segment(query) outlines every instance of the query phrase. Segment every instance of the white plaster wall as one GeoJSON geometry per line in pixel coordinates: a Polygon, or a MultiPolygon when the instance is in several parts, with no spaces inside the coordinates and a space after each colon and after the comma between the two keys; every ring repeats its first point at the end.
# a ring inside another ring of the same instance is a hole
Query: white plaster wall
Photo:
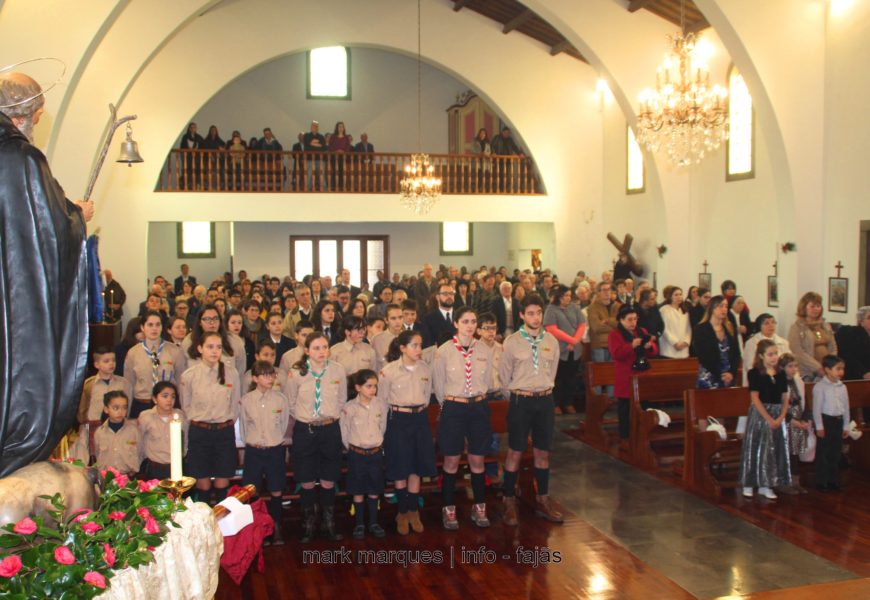
{"type": "MultiPolygon", "coordinates": [[[[234,129],[238,129],[246,141],[252,136],[261,137],[264,126],[269,126],[287,151],[296,141],[298,132],[308,132],[311,120],[319,120],[321,134],[333,131],[336,122],[343,120],[348,131],[358,143],[361,132],[367,132],[370,141],[379,152],[412,152],[417,150],[417,66],[415,58],[374,48],[351,47],[351,100],[306,99],[306,56],[304,52],[278,58],[260,66],[236,79],[223,88],[200,109],[192,119],[198,124],[200,134],[205,136],[210,125],[216,124],[222,137],[227,140],[234,129]]],[[[422,85],[423,145],[429,153],[447,153],[447,107],[454,103],[457,95],[469,88],[451,76],[427,64],[422,68],[422,85]]]]}
{"type": "MultiPolygon", "coordinates": [[[[231,230],[229,222],[215,222],[215,258],[178,258],[177,237],[177,222],[151,222],[148,227],[148,276],[152,281],[159,274],[171,281],[180,275],[180,266],[183,262],[189,265],[191,274],[197,278],[198,282],[207,285],[212,281],[222,276],[224,272],[230,270],[231,246],[231,230]]],[[[124,288],[135,299],[142,293],[144,299],[145,287],[137,293],[136,289],[124,288]]]]}

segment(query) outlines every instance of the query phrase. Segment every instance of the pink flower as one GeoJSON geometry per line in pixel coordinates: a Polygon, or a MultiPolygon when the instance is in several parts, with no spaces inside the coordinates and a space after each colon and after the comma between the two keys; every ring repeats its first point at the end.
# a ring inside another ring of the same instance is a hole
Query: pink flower
{"type": "Polygon", "coordinates": [[[99,523],[93,522],[87,522],[82,524],[82,530],[91,535],[95,534],[98,531],[102,529],[102,527],[99,523]]]}
{"type": "Polygon", "coordinates": [[[150,534],[156,534],[160,532],[159,526],[156,520],[151,517],[146,518],[145,527],[146,532],[150,534]]]}
{"type": "Polygon", "coordinates": [[[142,517],[145,518],[150,518],[151,516],[149,509],[146,507],[139,507],[136,512],[142,517]]]}
{"type": "Polygon", "coordinates": [[[112,548],[108,543],[103,543],[104,553],[104,559],[106,563],[109,567],[114,567],[116,560],[116,556],[115,552],[112,548]]]}
{"type": "Polygon", "coordinates": [[[37,524],[33,520],[28,517],[26,517],[14,525],[13,531],[18,534],[27,535],[33,534],[37,529],[37,524]]]}
{"type": "Polygon", "coordinates": [[[120,521],[125,519],[126,515],[124,512],[120,511],[115,511],[110,513],[109,512],[108,518],[113,520],[120,521]]]}
{"type": "Polygon", "coordinates": [[[129,480],[127,476],[123,474],[119,474],[115,476],[115,482],[119,488],[123,488],[124,487],[128,484],[129,480]]]}
{"type": "Polygon", "coordinates": [[[70,565],[75,563],[75,558],[73,554],[67,546],[60,546],[55,549],[54,554],[55,561],[59,563],[66,565],[70,565]]]}
{"type": "Polygon", "coordinates": [[[17,555],[10,555],[5,557],[0,562],[0,576],[8,578],[14,577],[22,568],[22,563],[21,558],[17,555]]]}
{"type": "Polygon", "coordinates": [[[112,473],[116,479],[118,477],[122,474],[119,471],[113,467],[109,466],[107,467],[101,471],[101,475],[105,478],[106,477],[108,473],[112,473]]]}
{"type": "Polygon", "coordinates": [[[139,481],[139,490],[142,492],[148,492],[152,490],[157,487],[159,483],[157,479],[154,479],[146,481],[139,481]]]}
{"type": "Polygon", "coordinates": [[[84,576],[84,581],[89,584],[101,589],[105,589],[106,585],[105,577],[101,574],[95,571],[88,571],[84,576]]]}
{"type": "Polygon", "coordinates": [[[83,508],[77,512],[75,517],[74,517],[72,522],[79,523],[83,520],[90,514],[93,512],[91,509],[83,508]]]}

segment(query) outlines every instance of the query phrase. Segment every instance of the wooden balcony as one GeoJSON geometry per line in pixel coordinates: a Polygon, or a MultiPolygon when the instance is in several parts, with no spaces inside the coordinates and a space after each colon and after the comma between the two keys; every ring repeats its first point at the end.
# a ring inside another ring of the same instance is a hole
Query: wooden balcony
{"type": "MultiPolygon", "coordinates": [[[[406,164],[411,163],[409,154],[242,151],[172,149],[164,165],[155,191],[166,192],[274,193],[380,193],[397,194],[406,164]]],[[[541,195],[544,191],[531,159],[517,156],[429,155],[436,176],[442,178],[442,193],[452,195],[541,195]]]]}

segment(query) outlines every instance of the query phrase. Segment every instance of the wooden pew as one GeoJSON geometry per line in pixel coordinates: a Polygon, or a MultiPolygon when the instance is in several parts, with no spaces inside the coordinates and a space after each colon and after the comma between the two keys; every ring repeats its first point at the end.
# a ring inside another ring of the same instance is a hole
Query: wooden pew
{"type": "MultiPolygon", "coordinates": [[[[651,369],[641,374],[633,375],[631,380],[630,417],[630,449],[632,462],[642,468],[653,469],[659,466],[662,458],[652,446],[657,443],[670,443],[682,446],[684,421],[683,394],[685,390],[696,387],[697,371],[689,373],[661,373],[651,369]],[[667,403],[679,403],[680,409],[669,413],[671,422],[667,429],[659,426],[657,413],[648,411],[643,407],[663,409],[667,403]]],[[[683,456],[681,448],[678,456],[683,456]]]]}
{"type": "MultiPolygon", "coordinates": [[[[586,362],[584,382],[586,393],[586,408],[583,437],[585,442],[600,449],[607,450],[607,433],[604,425],[612,425],[616,423],[615,419],[605,420],[604,415],[616,400],[605,394],[600,394],[595,391],[596,387],[613,385],[615,373],[613,362],[586,362]]],[[[698,362],[696,358],[686,358],[684,359],[656,359],[650,360],[651,368],[647,373],[664,374],[697,374],[698,362]]]]}
{"type": "Polygon", "coordinates": [[[742,437],[738,437],[734,430],[737,418],[747,415],[750,403],[749,388],[736,387],[732,388],[699,390],[690,388],[684,392],[686,414],[683,479],[688,487],[716,495],[720,495],[723,487],[733,487],[737,485],[736,479],[726,480],[714,476],[712,465],[722,465],[739,461],[742,448],[742,437]],[[711,416],[717,418],[726,428],[727,438],[723,441],[717,432],[701,430],[699,426],[699,420],[705,420],[711,416]]]}

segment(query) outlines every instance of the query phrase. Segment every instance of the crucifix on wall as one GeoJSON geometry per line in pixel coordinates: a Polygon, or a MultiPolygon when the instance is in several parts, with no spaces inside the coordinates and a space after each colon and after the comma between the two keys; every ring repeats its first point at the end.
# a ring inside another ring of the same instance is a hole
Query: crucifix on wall
{"type": "Polygon", "coordinates": [[[643,272],[643,267],[631,253],[630,251],[633,241],[633,236],[627,233],[621,243],[615,235],[609,232],[606,237],[614,246],[618,251],[620,256],[620,260],[625,257],[624,261],[628,266],[631,273],[637,276],[641,276],[643,272]]]}

